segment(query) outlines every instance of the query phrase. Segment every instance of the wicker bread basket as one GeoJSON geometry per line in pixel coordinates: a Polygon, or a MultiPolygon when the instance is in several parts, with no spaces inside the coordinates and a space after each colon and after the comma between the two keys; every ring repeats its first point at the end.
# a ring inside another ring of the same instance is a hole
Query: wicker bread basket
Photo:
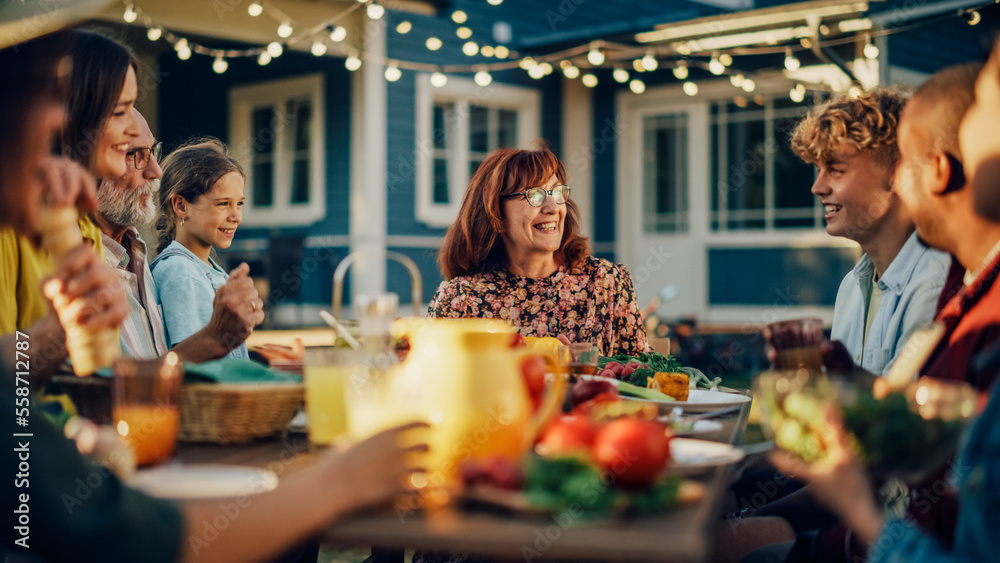
{"type": "Polygon", "coordinates": [[[180,401],[181,405],[179,439],[188,442],[207,442],[221,444],[246,443],[258,438],[270,436],[281,432],[291,420],[304,401],[304,385],[300,383],[211,384],[210,383],[185,384],[182,388],[180,401]]]}

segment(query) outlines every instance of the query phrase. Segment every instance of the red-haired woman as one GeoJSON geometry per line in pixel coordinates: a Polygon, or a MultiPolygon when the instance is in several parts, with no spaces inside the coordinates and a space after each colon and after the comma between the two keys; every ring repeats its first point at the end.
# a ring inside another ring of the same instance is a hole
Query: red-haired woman
{"type": "Polygon", "coordinates": [[[571,198],[564,164],[544,146],[538,150],[498,149],[483,161],[471,181],[455,223],[448,230],[438,259],[444,278],[429,306],[430,317],[461,318],[467,317],[500,318],[511,322],[525,336],[562,336],[570,342],[594,342],[602,355],[631,354],[648,351],[647,339],[640,317],[630,276],[624,266],[591,256],[588,240],[579,234],[579,210],[571,198]]]}

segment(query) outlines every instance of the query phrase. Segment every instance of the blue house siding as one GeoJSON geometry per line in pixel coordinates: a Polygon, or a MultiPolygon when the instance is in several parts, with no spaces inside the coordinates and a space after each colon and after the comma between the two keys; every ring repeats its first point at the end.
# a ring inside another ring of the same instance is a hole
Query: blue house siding
{"type": "Polygon", "coordinates": [[[789,306],[833,306],[842,279],[853,267],[858,258],[858,250],[849,248],[710,248],[708,252],[708,271],[705,276],[709,283],[708,301],[711,306],[772,306],[778,304],[789,306]]]}

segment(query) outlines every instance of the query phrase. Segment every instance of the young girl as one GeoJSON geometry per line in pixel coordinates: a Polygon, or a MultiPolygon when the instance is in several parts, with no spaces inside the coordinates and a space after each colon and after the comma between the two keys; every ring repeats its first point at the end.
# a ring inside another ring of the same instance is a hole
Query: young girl
{"type": "MultiPolygon", "coordinates": [[[[162,164],[163,174],[159,196],[159,213],[156,224],[159,236],[158,255],[151,268],[163,312],[169,347],[182,341],[206,326],[211,319],[215,292],[227,282],[228,274],[211,257],[212,248],[229,248],[241,220],[244,201],[244,173],[239,163],[231,156],[223,143],[213,138],[206,138],[183,146],[169,155],[162,164]]],[[[244,342],[230,352],[229,357],[250,359],[244,342]]]]}

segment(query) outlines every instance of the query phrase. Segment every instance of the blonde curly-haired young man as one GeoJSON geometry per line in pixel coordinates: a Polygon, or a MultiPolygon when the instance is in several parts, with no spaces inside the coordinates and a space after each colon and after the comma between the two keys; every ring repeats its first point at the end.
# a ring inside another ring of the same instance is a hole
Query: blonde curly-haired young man
{"type": "Polygon", "coordinates": [[[795,128],[791,141],[792,149],[803,160],[816,166],[817,176],[811,190],[824,205],[827,233],[857,241],[864,253],[855,267],[843,280],[836,299],[831,343],[825,348],[825,359],[829,367],[844,369],[849,354],[851,363],[875,374],[886,373],[912,333],[933,320],[939,295],[945,283],[950,262],[948,254],[929,248],[917,238],[913,221],[894,190],[893,177],[898,160],[897,127],[907,96],[898,89],[881,87],[856,96],[836,97],[814,108],[795,128]]]}

